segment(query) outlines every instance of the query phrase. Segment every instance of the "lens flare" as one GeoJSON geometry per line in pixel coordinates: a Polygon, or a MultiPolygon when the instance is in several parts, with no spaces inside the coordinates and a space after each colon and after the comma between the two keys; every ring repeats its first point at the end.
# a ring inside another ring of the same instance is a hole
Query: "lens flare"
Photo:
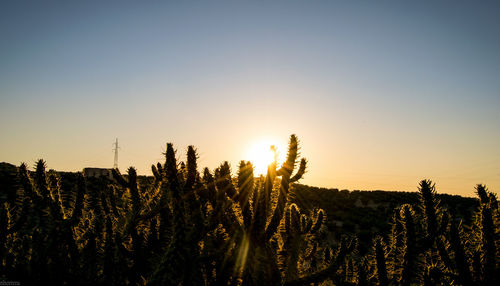
{"type": "Polygon", "coordinates": [[[279,166],[279,164],[284,161],[284,155],[281,151],[285,150],[279,146],[278,146],[273,142],[269,140],[263,140],[255,143],[248,151],[247,156],[247,160],[251,161],[254,166],[254,175],[265,175],[267,171],[267,167],[276,160],[279,166]]]}

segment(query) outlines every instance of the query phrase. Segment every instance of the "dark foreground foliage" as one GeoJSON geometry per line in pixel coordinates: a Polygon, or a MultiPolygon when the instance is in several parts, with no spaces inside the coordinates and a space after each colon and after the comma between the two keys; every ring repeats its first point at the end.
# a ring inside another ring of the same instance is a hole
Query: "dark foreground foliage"
{"type": "Polygon", "coordinates": [[[426,179],[420,182],[418,202],[397,207],[394,211],[389,234],[376,236],[366,254],[359,253],[357,239],[343,237],[333,242],[328,237],[325,210],[312,207],[298,208],[302,199],[292,184],[300,180],[306,169],[306,159],[298,160],[298,140],[292,134],[286,161],[282,166],[271,164],[265,177],[254,178],[252,163],[242,161],[234,178],[227,162],[212,172],[208,168],[198,173],[196,149],[188,146],[186,162],[177,162],[173,144],[167,144],[164,163],[151,166],[155,179],[146,187],[141,187],[135,168],[129,168],[125,176],[113,170],[114,181],[75,175],[76,184],[62,187],[60,176],[55,172],[47,171],[44,160],[37,161],[35,172],[30,172],[24,164],[18,167],[3,165],[0,174],[0,278],[9,281],[20,281],[22,285],[137,285],[443,285],[499,285],[499,211],[496,196],[481,185],[476,186],[480,203],[469,226],[463,225],[454,210],[441,207],[434,185],[426,179]]]}

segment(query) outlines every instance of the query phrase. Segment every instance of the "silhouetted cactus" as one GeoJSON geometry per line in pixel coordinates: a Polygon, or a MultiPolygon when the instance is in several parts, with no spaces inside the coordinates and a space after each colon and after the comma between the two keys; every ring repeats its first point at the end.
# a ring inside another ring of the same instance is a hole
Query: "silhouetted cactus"
{"type": "Polygon", "coordinates": [[[403,255],[401,263],[402,270],[400,280],[401,285],[410,285],[415,278],[415,273],[419,272],[415,269],[418,265],[418,255],[417,251],[415,226],[414,215],[414,211],[410,205],[403,205],[401,209],[401,217],[403,221],[404,229],[404,236],[403,255]]]}
{"type": "Polygon", "coordinates": [[[421,202],[420,206],[421,206],[424,216],[425,221],[426,241],[429,247],[434,241],[434,240],[438,234],[438,223],[439,209],[437,200],[435,197],[436,192],[435,189],[435,185],[431,181],[427,180],[422,180],[419,187],[421,202]]]}
{"type": "Polygon", "coordinates": [[[453,218],[450,222],[449,239],[451,247],[454,253],[454,263],[456,270],[458,274],[457,279],[455,279],[455,284],[468,285],[472,285],[471,271],[466,254],[466,252],[460,233],[460,224],[459,226],[453,218]]]}
{"type": "Polygon", "coordinates": [[[497,273],[495,273],[496,267],[496,260],[497,258],[495,242],[495,230],[492,217],[491,211],[488,206],[482,204],[481,209],[481,227],[482,245],[481,249],[482,253],[482,259],[484,280],[483,281],[485,285],[496,285],[495,282],[497,273]]]}
{"type": "MultiPolygon", "coordinates": [[[[315,220],[304,214],[301,214],[299,209],[295,204],[291,204],[286,211],[285,216],[285,221],[284,223],[285,229],[283,234],[284,242],[281,253],[285,258],[283,266],[285,270],[284,275],[288,281],[293,280],[299,277],[298,265],[300,252],[307,244],[312,242],[312,236],[318,232],[324,220],[324,210],[318,210],[315,215],[315,220]]],[[[312,257],[314,255],[316,244],[314,244],[312,249],[308,256],[312,257]]]]}
{"type": "Polygon", "coordinates": [[[374,241],[374,248],[376,264],[376,272],[375,272],[379,285],[389,285],[389,281],[388,277],[386,259],[386,247],[381,237],[377,237],[374,241]]]}
{"type": "Polygon", "coordinates": [[[15,280],[28,285],[38,283],[62,285],[136,285],[323,285],[329,282],[338,285],[498,285],[499,262],[498,257],[500,219],[496,195],[480,184],[476,188],[480,203],[471,226],[465,226],[450,212],[440,206],[434,183],[425,179],[419,184],[420,202],[413,206],[406,204],[395,209],[390,234],[374,238],[372,251],[364,257],[356,249],[356,239],[343,238],[336,242],[326,241],[326,212],[316,208],[299,207],[293,184],[303,176],[306,170],[306,159],[301,159],[297,169],[299,148],[296,136],[291,135],[286,161],[278,169],[277,162],[270,164],[266,176],[255,178],[251,162],[240,161],[236,178],[232,177],[229,164],[224,162],[212,172],[205,168],[202,174],[198,173],[196,148],[188,146],[186,160],[178,163],[173,145],[167,144],[164,163],[151,166],[153,178],[142,179],[132,167],[123,175],[113,169],[113,180],[102,178],[85,178],[80,174],[72,175],[74,187],[68,188],[59,172],[47,171],[44,160],[37,161],[33,173],[22,163],[18,168],[0,169],[0,277],[15,280]]]}

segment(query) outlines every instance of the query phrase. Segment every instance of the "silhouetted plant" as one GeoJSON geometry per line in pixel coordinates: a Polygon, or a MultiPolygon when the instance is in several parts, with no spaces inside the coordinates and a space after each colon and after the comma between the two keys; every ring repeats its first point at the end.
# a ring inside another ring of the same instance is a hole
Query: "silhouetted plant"
{"type": "Polygon", "coordinates": [[[395,208],[388,235],[375,237],[370,253],[361,256],[356,238],[343,237],[335,241],[327,240],[326,211],[314,207],[308,208],[294,188],[294,183],[301,179],[306,170],[306,159],[298,160],[299,150],[297,136],[291,135],[286,160],[279,168],[276,161],[269,165],[266,176],[255,177],[251,162],[240,161],[236,176],[232,177],[230,165],[226,161],[213,171],[205,168],[202,175],[198,172],[196,148],[189,145],[185,162],[178,162],[173,145],[167,144],[164,163],[152,165],[153,178],[143,179],[132,166],[125,175],[113,169],[113,180],[102,178],[86,178],[81,174],[74,174],[70,184],[55,171],[47,172],[44,160],[37,161],[33,172],[24,165],[0,168],[0,279],[19,280],[22,284],[95,285],[326,285],[475,285],[497,285],[499,281],[499,231],[500,217],[496,195],[482,185],[475,187],[480,203],[472,225],[465,225],[454,212],[441,206],[433,182],[422,180],[419,186],[420,201],[395,208]]]}
{"type": "Polygon", "coordinates": [[[415,274],[419,272],[414,268],[418,267],[418,257],[416,241],[415,222],[414,217],[415,213],[410,205],[404,205],[401,209],[401,217],[403,221],[404,229],[404,241],[402,254],[403,254],[401,265],[402,270],[400,280],[401,285],[410,285],[415,278],[415,274]]]}
{"type": "Polygon", "coordinates": [[[374,248],[376,264],[376,269],[375,271],[376,275],[379,285],[389,285],[389,281],[388,277],[386,261],[386,247],[381,237],[376,237],[375,240],[374,248]]]}

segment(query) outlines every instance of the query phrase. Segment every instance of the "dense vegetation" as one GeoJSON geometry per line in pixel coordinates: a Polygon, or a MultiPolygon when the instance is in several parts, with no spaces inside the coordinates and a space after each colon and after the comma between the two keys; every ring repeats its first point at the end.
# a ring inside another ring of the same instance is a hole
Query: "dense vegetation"
{"type": "MultiPolygon", "coordinates": [[[[303,185],[295,184],[294,189],[295,197],[300,199],[293,200],[301,209],[308,210],[321,207],[327,214],[326,221],[329,239],[333,243],[340,241],[343,236],[356,237],[358,241],[357,251],[363,255],[369,251],[372,245],[372,240],[375,235],[380,235],[386,237],[391,233],[392,223],[392,217],[395,209],[405,204],[418,205],[420,200],[418,192],[386,191],[354,191],[320,188],[303,185]]],[[[472,224],[475,212],[479,206],[478,199],[444,194],[436,194],[441,206],[451,212],[467,226],[472,224]]]]}
{"type": "MultiPolygon", "coordinates": [[[[420,183],[418,199],[412,204],[394,205],[391,222],[386,228],[359,223],[360,228],[370,228],[370,234],[379,233],[362,252],[355,236],[331,236],[330,226],[338,231],[337,220],[347,225],[347,220],[341,217],[343,208],[388,209],[392,204],[375,205],[368,199],[345,199],[334,204],[335,193],[305,192],[303,185],[294,185],[305,173],[306,159],[298,160],[298,144],[296,136],[291,135],[286,162],[281,166],[270,164],[266,177],[254,178],[252,163],[241,161],[235,179],[227,162],[212,172],[206,169],[198,173],[196,149],[188,147],[186,161],[178,163],[172,143],[167,145],[164,164],[152,165],[153,181],[140,184],[135,168],[129,168],[125,176],[113,170],[114,181],[101,178],[84,178],[82,174],[65,174],[77,183],[65,183],[55,171],[47,171],[44,160],[38,161],[34,172],[30,172],[25,164],[18,167],[3,165],[0,174],[0,277],[8,281],[19,281],[23,284],[72,285],[124,285],[128,284],[169,285],[410,285],[496,285],[499,281],[499,211],[496,196],[481,185],[477,186],[479,204],[447,208],[441,205],[432,182],[424,180],[420,183]],[[472,216],[467,215],[469,208],[476,208],[472,216]],[[462,225],[461,218],[469,221],[462,225]]],[[[342,196],[356,194],[336,191],[342,196]]]]}

